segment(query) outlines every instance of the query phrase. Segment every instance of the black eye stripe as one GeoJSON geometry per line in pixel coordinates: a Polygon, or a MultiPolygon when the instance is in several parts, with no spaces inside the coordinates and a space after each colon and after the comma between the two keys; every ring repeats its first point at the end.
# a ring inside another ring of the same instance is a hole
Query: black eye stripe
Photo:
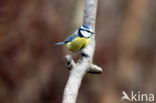
{"type": "Polygon", "coordinates": [[[89,31],[90,30],[80,29],[81,30],[87,31],[87,32],[92,33],[94,32],[89,31]]]}

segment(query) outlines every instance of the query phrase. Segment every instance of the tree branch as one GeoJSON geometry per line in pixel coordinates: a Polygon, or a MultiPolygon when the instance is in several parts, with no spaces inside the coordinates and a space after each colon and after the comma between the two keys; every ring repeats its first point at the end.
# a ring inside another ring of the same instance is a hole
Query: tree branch
{"type": "MultiPolygon", "coordinates": [[[[72,57],[73,56],[68,55],[66,56],[68,67],[71,70],[70,73],[68,81],[64,90],[63,100],[62,103],[76,103],[76,100],[78,93],[79,88],[81,84],[81,82],[86,72],[87,73],[100,74],[102,72],[102,68],[94,64],[92,64],[92,61],[95,49],[95,33],[91,38],[90,44],[84,49],[83,48],[83,52],[89,56],[90,57],[86,57],[82,55],[81,56],[78,61],[79,62],[75,63],[72,57]]],[[[84,20],[83,24],[91,26],[95,31],[96,14],[97,4],[98,0],[85,0],[84,16],[84,20]]]]}

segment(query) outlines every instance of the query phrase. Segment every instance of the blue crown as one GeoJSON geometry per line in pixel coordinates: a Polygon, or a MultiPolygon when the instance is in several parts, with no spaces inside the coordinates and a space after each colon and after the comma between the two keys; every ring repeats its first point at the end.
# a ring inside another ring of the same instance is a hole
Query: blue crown
{"type": "Polygon", "coordinates": [[[92,33],[94,33],[93,29],[89,26],[87,25],[83,25],[79,28],[81,29],[89,31],[92,33]]]}
{"type": "Polygon", "coordinates": [[[90,29],[90,27],[86,25],[84,25],[81,27],[88,29],[90,29]]]}

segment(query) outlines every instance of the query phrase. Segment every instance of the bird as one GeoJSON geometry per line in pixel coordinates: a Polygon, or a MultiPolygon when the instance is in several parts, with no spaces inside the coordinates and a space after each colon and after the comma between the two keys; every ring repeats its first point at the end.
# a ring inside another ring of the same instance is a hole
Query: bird
{"type": "Polygon", "coordinates": [[[74,52],[78,52],[79,50],[81,54],[87,56],[87,54],[83,53],[82,50],[89,44],[91,36],[94,34],[94,30],[89,26],[87,25],[83,25],[77,29],[76,32],[69,36],[62,42],[55,43],[54,45],[65,45],[69,51],[74,52]]]}

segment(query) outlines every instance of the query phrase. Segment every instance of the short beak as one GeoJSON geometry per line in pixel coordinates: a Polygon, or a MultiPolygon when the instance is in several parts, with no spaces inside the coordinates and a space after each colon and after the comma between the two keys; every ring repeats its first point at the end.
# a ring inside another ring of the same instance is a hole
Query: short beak
{"type": "Polygon", "coordinates": [[[91,34],[95,34],[95,32],[91,32],[91,34]]]}

